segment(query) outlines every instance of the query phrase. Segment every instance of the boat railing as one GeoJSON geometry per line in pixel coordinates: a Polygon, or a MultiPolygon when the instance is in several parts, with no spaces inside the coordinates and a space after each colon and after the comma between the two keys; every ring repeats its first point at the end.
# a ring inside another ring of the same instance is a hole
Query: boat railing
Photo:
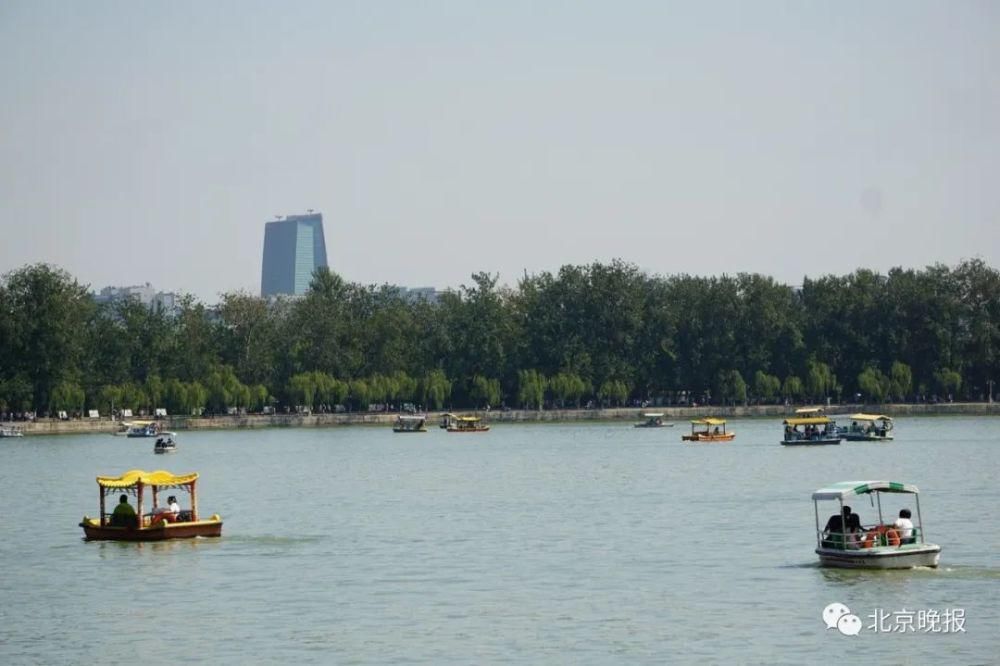
{"type": "Polygon", "coordinates": [[[861,550],[866,549],[865,542],[868,541],[871,545],[867,547],[897,547],[908,545],[924,543],[922,531],[918,526],[914,526],[912,535],[906,539],[900,538],[900,544],[893,546],[889,543],[885,532],[889,529],[897,529],[891,524],[875,524],[867,526],[862,525],[860,531],[851,533],[837,532],[828,532],[819,529],[816,533],[818,547],[846,550],[861,550]]]}

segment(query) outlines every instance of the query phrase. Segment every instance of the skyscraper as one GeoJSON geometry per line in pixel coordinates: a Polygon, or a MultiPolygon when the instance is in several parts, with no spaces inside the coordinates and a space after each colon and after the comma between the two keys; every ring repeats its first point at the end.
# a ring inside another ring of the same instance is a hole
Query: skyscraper
{"type": "Polygon", "coordinates": [[[291,215],[282,220],[266,223],[262,266],[261,295],[265,297],[279,294],[296,295],[305,293],[308,288],[313,271],[318,267],[328,267],[321,213],[311,213],[306,215],[291,215]]]}

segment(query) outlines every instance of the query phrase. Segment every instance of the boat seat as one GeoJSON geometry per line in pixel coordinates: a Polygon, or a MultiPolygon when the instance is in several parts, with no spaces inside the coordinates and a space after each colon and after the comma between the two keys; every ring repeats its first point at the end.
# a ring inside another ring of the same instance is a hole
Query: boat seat
{"type": "Polygon", "coordinates": [[[189,522],[193,520],[193,516],[191,510],[181,510],[178,514],[176,520],[178,522],[189,522]]]}

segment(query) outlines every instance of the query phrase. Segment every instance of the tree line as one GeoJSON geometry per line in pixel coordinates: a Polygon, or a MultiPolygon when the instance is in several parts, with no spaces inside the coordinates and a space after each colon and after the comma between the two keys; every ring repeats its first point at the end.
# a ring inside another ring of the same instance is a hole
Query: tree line
{"type": "Polygon", "coordinates": [[[291,407],[367,409],[373,404],[419,404],[427,408],[504,406],[534,408],[626,404],[637,399],[658,404],[811,401],[985,399],[1000,370],[1000,274],[977,258],[952,267],[936,265],[920,270],[896,268],[883,276],[867,270],[804,279],[801,287],[791,287],[759,273],[712,277],[650,275],[623,261],[563,266],[558,272],[527,275],[513,287],[500,286],[496,275],[475,273],[470,283],[431,302],[407,300],[396,287],[350,283],[326,269],[317,270],[304,297],[269,300],[243,293],[227,293],[211,308],[188,295],[169,313],[133,300],[97,304],[84,286],[60,268],[38,263],[9,273],[0,280],[0,411],[62,411],[166,408],[172,413],[291,407]]]}

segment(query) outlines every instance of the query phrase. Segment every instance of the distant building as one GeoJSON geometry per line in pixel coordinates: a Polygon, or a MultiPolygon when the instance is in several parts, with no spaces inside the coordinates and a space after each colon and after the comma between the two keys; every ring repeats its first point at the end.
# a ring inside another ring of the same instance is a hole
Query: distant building
{"type": "Polygon", "coordinates": [[[261,295],[265,297],[281,295],[300,295],[307,291],[313,272],[317,267],[328,267],[322,216],[319,212],[303,215],[292,215],[279,220],[266,223],[262,264],[261,295]]]}
{"type": "Polygon", "coordinates": [[[110,286],[102,288],[93,298],[97,303],[112,303],[132,299],[152,309],[164,312],[169,315],[175,315],[180,308],[180,296],[173,292],[158,292],[148,282],[142,285],[124,286],[110,286]]]}

